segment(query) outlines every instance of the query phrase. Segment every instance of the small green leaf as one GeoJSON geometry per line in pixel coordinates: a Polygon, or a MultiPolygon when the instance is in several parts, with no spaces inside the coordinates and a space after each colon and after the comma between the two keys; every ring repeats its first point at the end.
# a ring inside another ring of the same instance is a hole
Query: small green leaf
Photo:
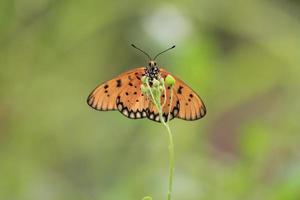
{"type": "Polygon", "coordinates": [[[147,196],[142,199],[143,200],[152,200],[152,197],[148,196],[147,196]]]}
{"type": "Polygon", "coordinates": [[[148,92],[148,88],[146,86],[142,85],[141,86],[141,90],[143,94],[147,94],[148,92]]]}

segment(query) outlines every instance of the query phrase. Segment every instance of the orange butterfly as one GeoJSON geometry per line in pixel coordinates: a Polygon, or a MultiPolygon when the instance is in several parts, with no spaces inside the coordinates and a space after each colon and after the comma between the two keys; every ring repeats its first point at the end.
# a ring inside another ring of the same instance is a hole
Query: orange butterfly
{"type": "MultiPolygon", "coordinates": [[[[128,118],[135,119],[147,118],[154,121],[160,122],[159,114],[155,106],[149,98],[142,93],[141,88],[142,83],[141,78],[144,76],[149,77],[150,86],[152,85],[152,81],[160,76],[165,79],[169,72],[161,68],[159,68],[154,60],[163,53],[175,47],[175,45],[170,48],[159,53],[153,59],[144,51],[132,44],[132,46],[147,55],[150,60],[147,67],[141,67],[125,72],[114,78],[96,87],[88,97],[87,101],[88,105],[97,110],[103,111],[118,110],[128,118]]],[[[173,76],[175,79],[175,84],[172,88],[168,87],[166,89],[166,94],[161,95],[161,102],[164,102],[166,97],[166,103],[162,109],[165,122],[168,119],[170,102],[171,88],[173,91],[173,95],[169,119],[178,118],[186,120],[196,120],[204,117],[206,113],[206,109],[202,100],[191,88],[178,78],[173,76]]]]}

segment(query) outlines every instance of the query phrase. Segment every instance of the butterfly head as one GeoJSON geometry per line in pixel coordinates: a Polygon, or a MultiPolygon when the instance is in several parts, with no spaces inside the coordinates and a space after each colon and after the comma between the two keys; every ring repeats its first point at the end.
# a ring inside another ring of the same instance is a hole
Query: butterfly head
{"type": "Polygon", "coordinates": [[[150,60],[148,64],[149,69],[150,68],[152,68],[156,67],[157,64],[156,61],[152,60],[150,60]]]}
{"type": "Polygon", "coordinates": [[[158,56],[165,52],[174,48],[175,48],[175,45],[174,45],[171,47],[157,54],[154,58],[154,59],[151,58],[148,53],[147,53],[141,49],[137,47],[133,44],[132,43],[132,47],[133,47],[137,49],[143,53],[148,57],[150,61],[149,61],[148,65],[145,70],[145,75],[150,78],[150,82],[151,81],[155,78],[156,80],[158,77],[159,71],[159,67],[158,69],[157,64],[155,60],[158,56]]]}

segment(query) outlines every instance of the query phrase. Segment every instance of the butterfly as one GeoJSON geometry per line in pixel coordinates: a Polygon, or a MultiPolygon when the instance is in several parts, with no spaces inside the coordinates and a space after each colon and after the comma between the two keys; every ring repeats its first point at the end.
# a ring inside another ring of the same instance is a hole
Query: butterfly
{"type": "MultiPolygon", "coordinates": [[[[149,78],[150,85],[152,85],[152,81],[161,77],[165,79],[170,73],[164,69],[158,67],[155,60],[159,55],[175,47],[175,45],[159,53],[152,59],[146,52],[132,44],[132,46],[146,55],[150,60],[147,67],[139,67],[123,73],[114,78],[99,85],[91,92],[87,99],[88,105],[97,110],[102,111],[106,111],[117,110],[127,117],[133,119],[139,119],[146,118],[160,123],[160,119],[158,111],[151,99],[141,91],[142,77],[145,76],[149,78]]],[[[206,112],[205,106],[199,95],[180,79],[172,75],[175,80],[175,85],[172,87],[166,87],[166,92],[161,95],[161,102],[166,102],[162,108],[163,118],[165,121],[177,118],[185,120],[196,120],[205,116],[206,112]],[[171,99],[171,89],[173,96],[171,99]]]]}

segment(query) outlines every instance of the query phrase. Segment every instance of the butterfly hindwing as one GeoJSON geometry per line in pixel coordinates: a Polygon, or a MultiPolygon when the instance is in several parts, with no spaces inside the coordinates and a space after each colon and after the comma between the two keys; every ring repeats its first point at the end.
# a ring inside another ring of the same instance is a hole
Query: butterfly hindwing
{"type": "MultiPolygon", "coordinates": [[[[206,109],[204,104],[200,97],[186,84],[183,81],[172,75],[175,79],[175,84],[173,87],[173,92],[174,96],[173,98],[177,100],[179,103],[179,113],[175,116],[178,118],[186,120],[196,120],[201,118],[205,116],[206,112],[206,109]]],[[[170,73],[163,69],[160,69],[162,77],[164,78],[170,73]]]]}

